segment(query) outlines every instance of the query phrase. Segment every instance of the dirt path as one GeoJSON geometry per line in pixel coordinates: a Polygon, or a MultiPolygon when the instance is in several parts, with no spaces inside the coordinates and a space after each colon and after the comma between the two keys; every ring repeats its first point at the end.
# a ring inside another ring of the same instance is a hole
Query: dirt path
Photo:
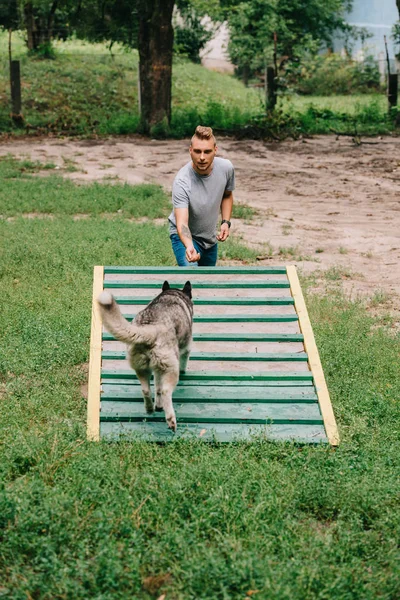
{"type": "MultiPolygon", "coordinates": [[[[264,258],[259,264],[291,263],[308,273],[318,273],[316,286],[326,287],[327,283],[342,281],[346,291],[353,296],[366,295],[376,303],[384,301],[400,317],[400,138],[365,139],[359,147],[349,138],[336,138],[332,136],[317,136],[312,139],[274,143],[235,140],[224,138],[219,139],[219,154],[230,159],[235,164],[237,183],[235,201],[247,204],[258,210],[259,214],[248,223],[236,219],[233,225],[233,232],[240,234],[247,243],[257,247],[264,258]]],[[[0,143],[0,156],[8,153],[44,162],[53,162],[62,167],[74,165],[77,170],[65,174],[72,179],[82,181],[105,180],[135,183],[155,181],[170,191],[175,173],[188,159],[188,140],[170,141],[149,140],[136,137],[120,137],[115,139],[78,141],[69,139],[16,140],[0,143]]]]}

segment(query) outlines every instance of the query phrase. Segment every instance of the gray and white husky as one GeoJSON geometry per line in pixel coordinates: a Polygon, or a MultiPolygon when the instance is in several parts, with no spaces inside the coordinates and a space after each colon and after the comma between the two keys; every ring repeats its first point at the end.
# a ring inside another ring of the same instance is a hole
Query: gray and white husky
{"type": "Polygon", "coordinates": [[[141,385],[146,412],[153,413],[155,409],[159,411],[164,410],[168,426],[175,432],[177,427],[175,413],[172,402],[172,394],[179,380],[179,372],[185,372],[189,356],[192,338],[193,307],[190,281],[185,283],[183,290],[171,289],[166,280],[162,287],[162,292],[141,311],[137,314],[131,325],[122,315],[119,307],[111,293],[106,291],[102,292],[98,299],[103,321],[106,328],[117,340],[125,342],[128,346],[128,355],[130,364],[135,371],[141,385]],[[155,407],[152,398],[150,379],[154,372],[155,388],[155,407]]]}

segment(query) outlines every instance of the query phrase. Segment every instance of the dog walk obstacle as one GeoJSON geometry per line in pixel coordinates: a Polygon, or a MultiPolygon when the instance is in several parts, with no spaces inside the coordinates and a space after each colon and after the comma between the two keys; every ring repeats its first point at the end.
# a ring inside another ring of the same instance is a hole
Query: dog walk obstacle
{"type": "Polygon", "coordinates": [[[95,266],[94,273],[92,318],[89,375],[87,436],[89,440],[130,438],[160,442],[183,436],[227,442],[261,436],[276,440],[292,440],[303,443],[339,443],[338,432],[315,340],[295,267],[226,267],[204,268],[95,266]],[[182,288],[186,280],[191,280],[194,306],[193,344],[187,372],[182,376],[172,396],[178,424],[176,435],[168,429],[163,413],[146,414],[139,383],[126,358],[126,347],[103,329],[97,299],[104,288],[113,293],[125,317],[130,320],[159,293],[165,279],[174,287],[182,288]]]}

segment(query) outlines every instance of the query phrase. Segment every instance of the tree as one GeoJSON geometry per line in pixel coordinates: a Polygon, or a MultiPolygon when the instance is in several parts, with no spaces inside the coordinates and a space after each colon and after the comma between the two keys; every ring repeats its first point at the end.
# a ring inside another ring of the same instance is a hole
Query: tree
{"type": "Polygon", "coordinates": [[[173,54],[173,41],[174,35],[172,23],[172,14],[175,0],[138,0],[139,31],[138,42],[140,60],[139,65],[141,119],[143,131],[147,132],[155,125],[161,123],[169,124],[171,115],[172,58],[173,54]]]}
{"type": "Polygon", "coordinates": [[[0,0],[0,25],[6,29],[17,29],[20,24],[20,20],[18,8],[17,0],[0,0]]]}
{"type": "Polygon", "coordinates": [[[58,5],[58,0],[43,1],[39,3],[33,0],[24,2],[23,9],[24,18],[28,37],[27,44],[30,51],[35,51],[42,47],[50,46],[53,35],[53,31],[55,15],[58,5]]]}
{"type": "Polygon", "coordinates": [[[210,20],[206,21],[203,14],[199,13],[189,0],[178,0],[177,5],[179,11],[174,28],[174,36],[175,38],[174,49],[176,53],[186,55],[192,62],[200,64],[201,60],[200,54],[207,43],[213,36],[215,31],[211,24],[210,20]]]}
{"type": "Polygon", "coordinates": [[[162,123],[167,128],[171,115],[172,62],[174,33],[172,23],[172,16],[175,0],[81,0],[74,11],[76,3],[70,0],[71,5],[70,19],[71,26],[79,37],[93,41],[110,41],[111,44],[117,41],[131,48],[137,48],[139,52],[139,78],[141,125],[143,132],[148,133],[154,125],[162,123]]]}
{"type": "MultiPolygon", "coordinates": [[[[394,25],[393,30],[393,37],[395,41],[395,43],[400,44],[400,20],[394,25]]],[[[396,4],[399,14],[399,20],[400,18],[400,0],[396,0],[396,4]]],[[[395,56],[399,59],[400,59],[400,52],[395,56]]]]}
{"type": "Polygon", "coordinates": [[[353,0],[283,0],[250,0],[237,2],[225,0],[224,7],[230,9],[227,16],[230,33],[230,41],[228,49],[232,62],[242,69],[253,70],[264,69],[265,65],[272,62],[274,47],[273,40],[276,33],[277,43],[276,49],[278,56],[285,57],[290,60],[296,59],[305,49],[318,50],[323,43],[330,45],[333,37],[339,31],[349,32],[351,28],[344,19],[345,12],[350,9],[353,0]]]}

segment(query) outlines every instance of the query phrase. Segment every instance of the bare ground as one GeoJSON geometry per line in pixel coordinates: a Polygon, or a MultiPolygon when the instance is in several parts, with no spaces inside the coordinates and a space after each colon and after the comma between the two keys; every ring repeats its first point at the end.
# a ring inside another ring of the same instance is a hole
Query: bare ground
{"type": "MultiPolygon", "coordinates": [[[[241,235],[246,243],[259,249],[260,264],[295,264],[305,273],[315,273],[316,288],[325,290],[335,283],[342,284],[346,292],[353,297],[362,296],[368,298],[372,309],[383,305],[393,313],[399,326],[400,306],[400,138],[391,137],[363,139],[361,145],[355,145],[351,138],[330,136],[317,136],[311,139],[273,143],[257,141],[241,141],[225,138],[219,139],[219,154],[230,159],[236,168],[235,201],[251,206],[259,213],[248,221],[235,219],[231,232],[241,235]]],[[[158,183],[170,191],[175,174],[188,159],[188,140],[157,141],[131,136],[101,140],[41,139],[23,139],[0,142],[0,156],[9,153],[15,156],[56,163],[67,177],[82,182],[97,180],[118,181],[134,184],[144,182],[158,183]]]]}

